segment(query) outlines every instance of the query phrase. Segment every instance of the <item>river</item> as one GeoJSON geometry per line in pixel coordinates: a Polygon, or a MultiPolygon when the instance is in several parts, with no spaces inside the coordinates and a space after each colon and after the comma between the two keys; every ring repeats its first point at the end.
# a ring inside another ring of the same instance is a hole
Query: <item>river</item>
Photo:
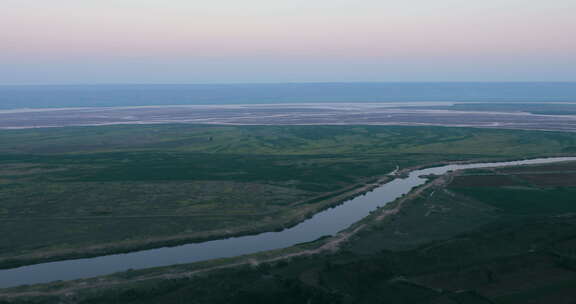
{"type": "Polygon", "coordinates": [[[60,280],[68,280],[92,277],[133,269],[139,269],[195,262],[218,258],[230,257],[263,251],[288,247],[295,244],[312,241],[326,235],[333,235],[365,217],[372,211],[389,203],[409,192],[413,188],[424,184],[427,180],[419,176],[431,174],[440,175],[452,170],[479,168],[551,163],[563,161],[576,161],[576,157],[559,157],[492,163],[460,164],[447,165],[411,171],[407,178],[397,178],[390,182],[382,185],[369,192],[349,200],[340,205],[323,211],[293,227],[279,232],[268,232],[255,235],[236,237],[178,246],[139,251],[130,253],[110,255],[91,258],[68,260],[31,265],[10,269],[0,270],[0,288],[5,288],[28,284],[45,283],[60,280]]]}

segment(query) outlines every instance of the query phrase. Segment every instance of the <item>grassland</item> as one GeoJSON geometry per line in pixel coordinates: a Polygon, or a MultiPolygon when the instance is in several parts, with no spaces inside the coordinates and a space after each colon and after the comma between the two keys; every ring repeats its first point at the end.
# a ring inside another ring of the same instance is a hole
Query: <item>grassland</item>
{"type": "Polygon", "coordinates": [[[383,221],[372,221],[369,228],[361,232],[345,248],[360,259],[377,260],[384,259],[401,269],[401,273],[409,282],[418,286],[448,292],[467,290],[488,303],[571,303],[576,295],[576,254],[576,201],[574,195],[576,188],[576,163],[559,163],[547,165],[473,170],[459,172],[444,186],[430,188],[403,206],[402,212],[383,221]]]}
{"type": "MultiPolygon", "coordinates": [[[[450,303],[458,304],[493,303],[509,304],[524,303],[572,303],[576,293],[576,216],[573,210],[574,200],[569,203],[561,193],[573,191],[576,186],[573,177],[576,172],[576,163],[561,163],[550,165],[472,170],[457,173],[446,182],[427,188],[416,197],[411,197],[402,205],[401,212],[383,218],[378,211],[365,220],[367,228],[353,238],[339,251],[333,254],[306,256],[264,264],[255,264],[218,270],[189,277],[158,278],[137,281],[154,272],[170,275],[187,268],[192,269],[198,264],[114,275],[118,278],[124,276],[128,283],[106,288],[86,289],[65,295],[59,291],[68,285],[64,283],[43,287],[42,292],[57,291],[54,295],[32,296],[34,288],[19,287],[15,292],[28,292],[28,297],[6,298],[6,303],[54,303],[65,299],[77,303],[241,303],[450,303]],[[538,207],[522,208],[522,201],[514,201],[519,192],[506,192],[511,189],[527,194],[544,190],[552,196],[540,201],[538,207]],[[490,189],[501,194],[487,198],[483,192],[475,192],[470,190],[490,189]],[[510,208],[511,199],[518,208],[510,208]]],[[[317,246],[312,242],[300,248],[317,246]]],[[[389,206],[380,211],[395,207],[389,206]]]]}
{"type": "Polygon", "coordinates": [[[4,236],[0,240],[0,264],[4,267],[57,259],[113,253],[278,229],[296,223],[311,214],[338,202],[340,198],[396,169],[449,161],[510,159],[569,154],[576,150],[576,135],[567,133],[468,129],[464,128],[347,126],[232,126],[146,125],[60,128],[4,131],[0,132],[0,230],[4,236]]]}

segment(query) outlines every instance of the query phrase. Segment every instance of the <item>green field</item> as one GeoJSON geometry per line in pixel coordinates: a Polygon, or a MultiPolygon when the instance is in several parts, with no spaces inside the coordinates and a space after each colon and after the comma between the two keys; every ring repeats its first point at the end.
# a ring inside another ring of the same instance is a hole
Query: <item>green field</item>
{"type": "MultiPolygon", "coordinates": [[[[575,173],[576,162],[550,165],[512,168],[469,170],[458,174],[446,184],[428,188],[417,197],[406,201],[398,214],[377,221],[378,211],[363,221],[369,225],[336,253],[292,258],[271,263],[246,265],[227,269],[215,270],[192,277],[164,278],[160,274],[168,275],[195,269],[202,265],[193,264],[115,274],[108,278],[88,279],[90,283],[119,280],[123,283],[105,288],[81,288],[65,298],[82,304],[109,303],[192,303],[295,303],[346,304],[350,303],[463,304],[502,304],[547,303],[570,304],[576,295],[576,216],[571,205],[564,201],[561,193],[574,190],[576,186],[558,185],[550,182],[551,176],[570,176],[575,173]],[[524,199],[533,191],[546,191],[550,196],[542,205],[557,205],[553,211],[548,207],[545,211],[521,208],[522,201],[514,201],[520,208],[511,208],[509,199],[521,194],[524,199]],[[471,189],[490,189],[501,194],[487,198],[483,193],[462,191],[471,189]],[[506,192],[511,186],[519,192],[506,192]],[[157,276],[145,280],[151,273],[157,276]],[[529,183],[524,178],[530,176],[529,183]]],[[[58,291],[67,290],[67,283],[56,283],[41,287],[17,287],[13,292],[42,291],[57,294],[12,298],[6,303],[55,303],[65,299],[58,291]]],[[[256,255],[249,258],[255,260],[260,258],[256,255]]],[[[311,243],[303,246],[315,246],[311,243]]]]}
{"type": "MultiPolygon", "coordinates": [[[[262,223],[289,222],[298,211],[314,209],[340,190],[363,184],[394,169],[445,161],[505,159],[567,154],[576,144],[576,135],[565,133],[440,128],[384,127],[207,127],[179,125],[166,126],[122,127],[51,129],[3,132],[2,137],[30,138],[10,145],[2,141],[1,193],[1,228],[8,237],[3,240],[3,254],[8,257],[31,252],[57,252],[66,248],[77,250],[89,245],[88,249],[97,252],[99,245],[125,243],[135,248],[152,240],[164,241],[173,237],[206,233],[207,238],[225,234],[227,230],[262,223]],[[200,134],[211,134],[204,142],[197,139],[200,134]],[[123,141],[117,138],[121,134],[131,139],[123,141]],[[159,145],[166,140],[179,143],[159,145]],[[262,146],[250,150],[244,145],[262,146]],[[228,139],[218,144],[218,137],[228,139]]],[[[123,280],[117,287],[81,289],[71,295],[62,293],[68,283],[56,283],[39,289],[57,293],[50,295],[7,298],[8,303],[56,303],[65,298],[78,303],[188,303],[191,298],[196,303],[487,303],[567,303],[576,296],[576,220],[573,196],[576,192],[576,163],[511,168],[469,170],[458,174],[446,185],[432,187],[404,203],[400,212],[377,221],[378,211],[361,222],[368,225],[334,254],[292,258],[268,264],[250,265],[213,271],[191,278],[162,278],[166,275],[230,263],[236,259],[121,273],[104,280],[123,280]],[[139,281],[152,274],[160,277],[139,281]]],[[[35,291],[35,287],[20,287],[15,292],[35,291]]],[[[323,240],[300,246],[317,246],[323,240]]],[[[266,254],[246,258],[256,260],[266,254]]]]}
{"type": "Polygon", "coordinates": [[[0,239],[0,264],[6,266],[56,259],[120,252],[276,229],[292,224],[319,210],[338,202],[337,197],[387,174],[398,166],[402,168],[447,161],[511,159],[569,154],[576,149],[576,135],[568,133],[470,129],[466,128],[353,126],[202,126],[178,124],[173,125],[113,126],[18,130],[0,132],[0,229],[4,237],[0,239]]]}

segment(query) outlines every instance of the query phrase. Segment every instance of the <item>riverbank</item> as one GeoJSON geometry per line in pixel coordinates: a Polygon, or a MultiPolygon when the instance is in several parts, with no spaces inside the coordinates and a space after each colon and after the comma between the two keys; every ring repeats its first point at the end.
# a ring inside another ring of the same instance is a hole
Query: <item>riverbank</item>
{"type": "MultiPolygon", "coordinates": [[[[450,172],[416,188],[385,206],[380,208],[369,216],[337,234],[331,238],[323,238],[317,241],[293,247],[228,259],[221,259],[216,263],[224,263],[216,266],[212,264],[216,261],[166,267],[143,270],[130,271],[128,275],[129,279],[117,280],[125,275],[122,273],[100,278],[100,282],[105,281],[110,284],[129,284],[135,280],[159,280],[163,278],[169,278],[190,277],[208,271],[244,265],[258,265],[262,263],[278,262],[286,259],[295,258],[326,252],[333,252],[352,237],[367,227],[367,223],[374,220],[380,221],[389,216],[398,214],[402,209],[404,202],[412,200],[423,192],[434,186],[441,186],[449,182],[455,172],[450,172]],[[189,269],[194,266],[194,270],[189,269]]],[[[60,289],[66,286],[66,290],[92,285],[95,279],[86,279],[72,282],[58,283],[45,285],[39,289],[51,290],[55,288],[60,289]]],[[[7,290],[8,294],[22,294],[22,292],[28,292],[26,286],[7,290]]],[[[483,167],[491,167],[489,163],[483,167]]]]}
{"type": "Polygon", "coordinates": [[[193,243],[199,243],[214,240],[253,235],[271,231],[281,231],[295,226],[321,211],[338,206],[346,201],[370,191],[392,180],[390,176],[386,175],[378,178],[372,178],[363,183],[356,184],[341,190],[321,195],[311,199],[293,204],[298,208],[293,208],[280,217],[276,219],[274,224],[264,223],[266,224],[257,223],[258,226],[236,228],[234,232],[229,229],[171,236],[153,239],[122,242],[116,242],[111,244],[71,249],[51,252],[47,251],[41,253],[17,256],[5,258],[0,258],[0,269],[9,269],[24,266],[57,261],[95,257],[109,255],[127,253],[157,248],[178,246],[193,243]]]}
{"type": "MultiPolygon", "coordinates": [[[[341,190],[321,195],[306,201],[295,203],[296,209],[292,209],[272,224],[264,224],[258,223],[259,226],[241,227],[233,231],[229,229],[171,236],[144,240],[135,240],[95,246],[56,251],[45,251],[41,253],[16,256],[4,258],[0,258],[0,269],[9,269],[29,265],[50,262],[94,257],[117,254],[127,253],[164,247],[171,247],[194,243],[199,243],[213,240],[259,234],[269,231],[281,231],[295,226],[316,214],[327,209],[337,206],[348,200],[366,193],[390,181],[395,177],[402,177],[413,171],[439,166],[457,164],[480,163],[497,161],[509,161],[513,158],[491,159],[484,159],[465,161],[451,161],[437,162],[395,170],[394,174],[368,179],[363,183],[356,184],[341,190]]],[[[549,157],[560,157],[565,155],[553,155],[549,157]]]]}

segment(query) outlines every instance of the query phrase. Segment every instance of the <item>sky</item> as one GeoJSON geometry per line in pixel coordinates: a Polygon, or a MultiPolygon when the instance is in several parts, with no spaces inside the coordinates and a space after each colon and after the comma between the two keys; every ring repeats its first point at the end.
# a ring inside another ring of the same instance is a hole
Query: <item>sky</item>
{"type": "Polygon", "coordinates": [[[493,0],[473,1],[451,0],[220,0],[0,0],[0,84],[181,83],[311,82],[404,81],[576,81],[576,0],[493,0]]]}

